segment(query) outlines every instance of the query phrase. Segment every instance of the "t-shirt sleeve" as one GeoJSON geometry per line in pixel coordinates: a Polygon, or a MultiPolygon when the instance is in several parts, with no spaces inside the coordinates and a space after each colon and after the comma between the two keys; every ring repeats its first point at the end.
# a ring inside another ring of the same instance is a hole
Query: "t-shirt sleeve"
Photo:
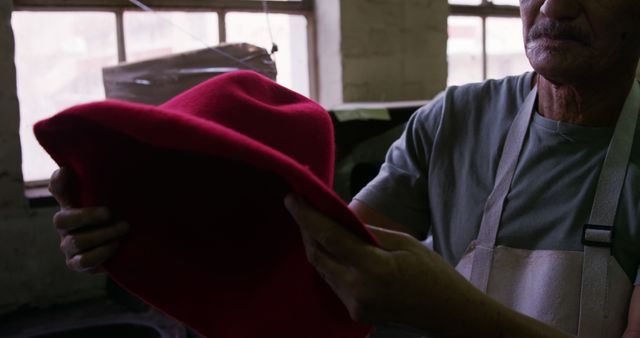
{"type": "Polygon", "coordinates": [[[441,108],[441,95],[426,106],[421,108],[412,115],[402,136],[394,142],[388,151],[384,162],[377,176],[353,198],[399,223],[409,227],[416,231],[421,239],[426,238],[430,225],[430,216],[428,206],[427,179],[429,156],[434,136],[437,130],[441,108]]]}
{"type": "Polygon", "coordinates": [[[640,267],[639,265],[638,270],[636,276],[636,278],[634,284],[636,286],[640,286],[640,267]]]}

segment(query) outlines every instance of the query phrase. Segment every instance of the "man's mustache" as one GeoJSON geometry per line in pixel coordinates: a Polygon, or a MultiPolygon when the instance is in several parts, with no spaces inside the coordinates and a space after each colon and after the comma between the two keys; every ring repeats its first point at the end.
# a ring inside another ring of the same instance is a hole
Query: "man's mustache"
{"type": "Polygon", "coordinates": [[[529,32],[527,38],[527,43],[544,37],[554,39],[573,40],[581,43],[587,46],[591,46],[592,42],[589,34],[582,29],[573,25],[565,23],[561,23],[556,21],[546,21],[536,24],[529,32]]]}

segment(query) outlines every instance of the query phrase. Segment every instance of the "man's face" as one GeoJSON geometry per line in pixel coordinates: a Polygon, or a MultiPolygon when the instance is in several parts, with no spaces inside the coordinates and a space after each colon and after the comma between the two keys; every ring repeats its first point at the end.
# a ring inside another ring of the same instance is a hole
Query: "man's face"
{"type": "Polygon", "coordinates": [[[560,83],[570,83],[591,78],[597,78],[604,75],[623,74],[633,70],[640,54],[640,0],[520,0],[523,31],[527,56],[533,68],[547,79],[560,83]]]}

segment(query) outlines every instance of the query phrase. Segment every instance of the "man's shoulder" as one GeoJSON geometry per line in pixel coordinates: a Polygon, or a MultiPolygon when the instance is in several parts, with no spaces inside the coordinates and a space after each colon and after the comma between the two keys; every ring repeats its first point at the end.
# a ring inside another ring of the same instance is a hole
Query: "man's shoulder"
{"type": "Polygon", "coordinates": [[[449,86],[439,94],[427,105],[419,110],[424,113],[435,110],[463,110],[468,112],[471,109],[490,107],[502,107],[516,105],[522,103],[533,87],[532,84],[535,73],[531,72],[522,74],[509,76],[499,79],[491,79],[480,82],[449,86]]]}
{"type": "Polygon", "coordinates": [[[408,125],[408,129],[417,131],[421,134],[429,135],[432,140],[438,135],[445,139],[453,139],[481,133],[488,138],[492,138],[496,135],[501,135],[509,126],[525,99],[532,89],[533,72],[520,75],[488,80],[481,82],[449,87],[438,95],[427,105],[418,110],[408,125]]]}
{"type": "Polygon", "coordinates": [[[470,103],[470,104],[479,105],[494,102],[501,102],[507,100],[512,100],[516,102],[522,102],[531,90],[534,73],[529,72],[519,75],[508,76],[500,79],[491,79],[481,82],[473,83],[457,86],[450,86],[445,91],[446,95],[455,102],[470,103]]]}

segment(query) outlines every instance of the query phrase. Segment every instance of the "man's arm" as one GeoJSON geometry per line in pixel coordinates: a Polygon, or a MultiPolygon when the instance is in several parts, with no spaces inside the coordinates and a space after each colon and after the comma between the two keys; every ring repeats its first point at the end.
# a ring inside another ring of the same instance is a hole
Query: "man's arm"
{"type": "MultiPolygon", "coordinates": [[[[531,318],[518,313],[500,304],[478,290],[468,282],[443,259],[414,238],[403,233],[375,227],[370,228],[383,246],[379,248],[369,245],[341,226],[290,194],[285,200],[285,204],[300,227],[308,259],[345,305],[354,319],[364,322],[399,324],[444,337],[572,337],[567,334],[531,318]]],[[[380,221],[374,213],[372,218],[371,214],[361,215],[364,220],[380,221]]],[[[382,220],[381,225],[393,225],[382,220]]]]}
{"type": "Polygon", "coordinates": [[[636,285],[634,288],[629,307],[628,324],[625,332],[622,338],[640,338],[640,286],[636,285]]]}

